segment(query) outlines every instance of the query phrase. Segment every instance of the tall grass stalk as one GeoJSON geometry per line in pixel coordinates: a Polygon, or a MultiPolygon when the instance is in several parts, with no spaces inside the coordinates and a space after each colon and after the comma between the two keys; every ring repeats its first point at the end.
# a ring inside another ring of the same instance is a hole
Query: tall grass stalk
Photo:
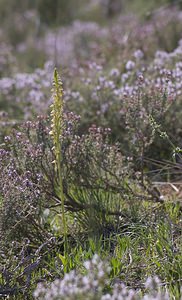
{"type": "MultiPolygon", "coordinates": [[[[68,255],[68,251],[67,230],[67,223],[65,214],[65,210],[64,203],[65,197],[63,189],[63,178],[61,165],[62,163],[62,138],[64,126],[63,113],[63,91],[62,82],[56,69],[55,68],[54,75],[52,92],[53,94],[53,103],[51,106],[51,128],[50,135],[52,136],[53,142],[53,149],[55,156],[54,164],[55,168],[55,172],[57,176],[56,181],[56,193],[59,199],[61,199],[61,205],[62,217],[64,237],[64,264],[66,264],[68,255]]],[[[67,269],[66,265],[65,268],[67,269]]]]}

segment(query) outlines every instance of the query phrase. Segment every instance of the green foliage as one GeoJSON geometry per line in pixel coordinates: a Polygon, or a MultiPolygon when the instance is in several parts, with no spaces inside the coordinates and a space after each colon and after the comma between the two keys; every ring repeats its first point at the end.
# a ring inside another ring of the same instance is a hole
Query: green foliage
{"type": "MultiPolygon", "coordinates": [[[[0,4],[1,25],[0,76],[0,118],[0,296],[10,299],[33,299],[33,293],[41,284],[43,297],[58,285],[68,286],[70,275],[82,287],[74,297],[89,299],[112,299],[122,293],[132,293],[132,297],[161,297],[160,292],[166,290],[170,299],[180,299],[182,254],[181,231],[181,131],[181,77],[182,71],[181,16],[178,3],[171,1],[132,1],[122,2],[121,15],[113,9],[111,14],[103,15],[116,1],[89,1],[79,0],[75,6],[75,1],[28,1],[2,0],[0,4]],[[50,86],[55,60],[58,67],[62,64],[64,89],[56,69],[54,75],[51,100],[50,86]],[[152,287],[152,295],[148,295],[149,284],[143,285],[148,277],[155,278],[149,281],[152,287]],[[161,279],[160,291],[155,291],[156,275],[161,279]],[[88,280],[91,285],[88,290],[82,290],[88,280]],[[122,283],[134,291],[127,292],[122,283]],[[78,17],[86,22],[77,21],[70,24],[78,17]],[[127,10],[135,14],[126,15],[127,10]]],[[[55,297],[48,294],[49,300],[55,297]]]]}
{"type": "Polygon", "coordinates": [[[71,0],[57,0],[53,1],[49,0],[39,0],[38,3],[37,8],[40,15],[40,20],[44,23],[48,25],[58,25],[63,24],[70,23],[73,17],[73,15],[74,11],[73,11],[72,7],[74,4],[75,3],[71,0]]]}

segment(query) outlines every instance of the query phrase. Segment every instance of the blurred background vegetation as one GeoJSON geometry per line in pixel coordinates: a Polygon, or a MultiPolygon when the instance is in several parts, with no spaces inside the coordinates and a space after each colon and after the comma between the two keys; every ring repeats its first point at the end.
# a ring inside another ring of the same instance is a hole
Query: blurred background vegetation
{"type": "Polygon", "coordinates": [[[13,17],[17,13],[23,13],[28,10],[32,9],[36,10],[39,16],[42,23],[49,26],[52,26],[64,24],[68,24],[75,19],[88,20],[94,20],[99,22],[103,22],[108,17],[114,17],[117,13],[121,11],[124,13],[133,12],[142,16],[148,15],[155,9],[160,7],[164,5],[172,5],[176,4],[182,7],[182,0],[152,0],[148,1],[144,0],[76,0],[78,1],[72,0],[19,0],[18,2],[15,0],[0,0],[0,23],[4,25],[8,23],[9,19],[13,17]]]}
{"type": "MultiPolygon", "coordinates": [[[[43,35],[48,29],[67,25],[71,24],[74,20],[87,21],[91,21],[99,23],[101,26],[113,21],[120,13],[123,15],[134,14],[141,18],[141,20],[150,19],[152,16],[153,11],[159,8],[174,5],[181,9],[182,5],[182,0],[152,0],[148,1],[142,0],[79,0],[31,0],[19,0],[18,2],[15,0],[0,0],[0,23],[1,27],[0,34],[0,42],[4,41],[9,42],[12,46],[16,46],[28,39],[33,39],[43,35]],[[4,38],[4,32],[6,33],[4,38]]],[[[32,56],[31,63],[34,67],[34,58],[35,56],[32,48],[32,56]]],[[[40,54],[38,60],[42,61],[40,54]]]]}

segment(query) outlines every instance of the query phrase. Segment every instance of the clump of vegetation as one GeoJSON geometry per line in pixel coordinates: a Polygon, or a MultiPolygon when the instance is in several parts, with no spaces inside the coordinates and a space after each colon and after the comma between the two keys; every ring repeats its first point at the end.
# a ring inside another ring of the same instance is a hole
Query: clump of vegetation
{"type": "Polygon", "coordinates": [[[137,293],[136,291],[127,289],[125,285],[121,283],[115,283],[113,287],[109,288],[109,292],[105,293],[104,294],[104,290],[108,284],[108,276],[110,269],[108,265],[101,261],[97,255],[94,255],[91,261],[84,262],[84,266],[86,270],[86,274],[77,274],[74,270],[68,274],[66,274],[62,281],[56,280],[52,283],[50,287],[46,287],[42,284],[39,284],[35,292],[34,293],[35,299],[69,299],[69,300],[77,298],[82,299],[88,299],[109,300],[118,299],[127,300],[132,299],[136,300],[143,299],[165,299],[169,299],[168,293],[164,291],[160,291],[160,282],[157,277],[153,278],[148,278],[145,284],[145,286],[150,292],[143,297],[139,291],[137,293]]]}
{"type": "Polygon", "coordinates": [[[20,7],[16,7],[14,0],[8,0],[6,7],[3,0],[0,5],[3,9],[0,57],[0,126],[0,296],[8,299],[89,299],[180,299],[182,282],[181,205],[181,96],[182,54],[180,5],[166,1],[156,4],[152,1],[143,8],[143,1],[128,2],[112,1],[82,1],[73,12],[73,0],[59,3],[65,8],[52,20],[58,1],[21,1],[20,7]],[[62,66],[62,81],[56,71],[62,66]],[[58,26],[66,21],[67,25],[58,26]],[[10,18],[15,26],[10,25],[10,18]]]}
{"type": "MultiPolygon", "coordinates": [[[[104,247],[104,255],[115,256],[111,258],[113,277],[118,276],[122,278],[118,254],[118,236],[123,232],[130,237],[130,230],[134,230],[134,240],[139,247],[141,240],[135,237],[135,228],[142,228],[146,222],[153,227],[153,222],[150,215],[146,215],[146,209],[160,208],[159,216],[154,213],[154,219],[159,218],[158,225],[163,231],[165,226],[170,226],[166,238],[168,239],[170,234],[174,235],[174,229],[171,224],[176,227],[175,232],[179,231],[179,224],[175,224],[180,213],[180,206],[175,205],[175,210],[166,206],[160,192],[152,188],[150,183],[145,175],[134,169],[132,158],[124,157],[118,144],[110,145],[109,140],[110,129],[92,126],[86,134],[78,135],[80,118],[72,113],[63,113],[62,88],[58,80],[58,75],[55,71],[53,93],[54,103],[51,109],[51,118],[39,117],[36,122],[26,122],[19,130],[15,130],[10,136],[6,136],[4,140],[4,146],[1,150],[1,234],[3,238],[2,247],[2,256],[4,263],[4,271],[3,280],[9,288],[26,294],[31,283],[33,274],[34,280],[38,280],[36,270],[41,270],[45,268],[47,259],[53,262],[57,261],[63,265],[65,270],[69,270],[78,264],[75,260],[69,257],[77,250],[72,251],[72,245],[76,245],[81,234],[85,246],[78,251],[88,251],[92,240],[92,247],[104,247]],[[13,265],[9,265],[5,254],[12,240],[16,243],[14,248],[8,256],[16,253],[17,258],[13,265]],[[162,225],[160,220],[162,215],[170,217],[170,225],[166,224],[165,217],[162,225]],[[17,286],[10,287],[14,281],[24,277],[17,286]],[[108,254],[105,247],[105,243],[109,243],[108,254]],[[28,266],[24,267],[24,260],[28,266]],[[172,220],[174,214],[176,220],[172,220]],[[129,229],[132,223],[133,228],[129,229]]],[[[180,275],[179,270],[180,261],[179,244],[174,244],[163,253],[164,241],[159,238],[160,230],[157,236],[160,241],[153,246],[159,255],[173,256],[174,247],[177,247],[177,256],[173,257],[171,262],[173,269],[175,264],[177,279],[180,275]]],[[[46,268],[54,279],[63,272],[48,266],[46,268]]],[[[144,248],[145,255],[150,253],[149,260],[154,254],[148,246],[144,248]]],[[[164,269],[164,278],[169,275],[170,270],[164,269]]],[[[156,262],[156,266],[161,269],[160,257],[156,262]]]]}

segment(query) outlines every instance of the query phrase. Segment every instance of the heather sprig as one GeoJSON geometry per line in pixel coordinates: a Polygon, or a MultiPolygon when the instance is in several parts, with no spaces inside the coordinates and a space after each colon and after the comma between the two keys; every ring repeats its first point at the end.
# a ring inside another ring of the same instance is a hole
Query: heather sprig
{"type": "Polygon", "coordinates": [[[182,150],[180,147],[174,145],[174,144],[167,133],[167,132],[162,130],[161,125],[162,124],[158,124],[154,118],[152,117],[154,116],[151,116],[149,117],[152,129],[154,133],[156,132],[161,138],[167,140],[172,149],[173,155],[174,158],[177,154],[181,160],[181,156],[182,150]]]}

